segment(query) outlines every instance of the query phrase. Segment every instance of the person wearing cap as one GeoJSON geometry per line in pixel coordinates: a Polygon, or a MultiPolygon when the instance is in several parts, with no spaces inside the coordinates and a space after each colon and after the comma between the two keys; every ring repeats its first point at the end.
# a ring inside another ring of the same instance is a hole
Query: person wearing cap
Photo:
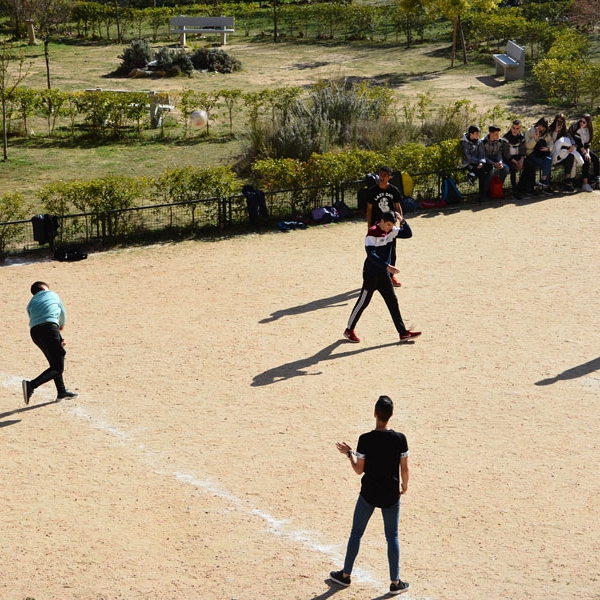
{"type": "Polygon", "coordinates": [[[484,151],[487,165],[491,165],[492,169],[488,174],[487,183],[487,189],[489,192],[489,184],[492,176],[496,174],[500,177],[503,183],[510,171],[509,166],[503,162],[506,154],[505,142],[500,136],[500,128],[495,125],[490,125],[488,129],[488,133],[483,140],[484,151]]]}
{"type": "MultiPolygon", "coordinates": [[[[388,212],[399,213],[402,217],[401,201],[402,195],[399,189],[394,185],[390,183],[393,173],[393,169],[389,166],[384,165],[379,168],[377,181],[368,191],[366,210],[367,228],[367,235],[370,228],[381,220],[383,213],[388,212]]],[[[390,265],[395,266],[396,262],[396,244],[394,240],[390,265]]],[[[401,283],[395,275],[391,275],[391,280],[394,287],[400,287],[401,283]]]]}
{"type": "Polygon", "coordinates": [[[32,381],[22,380],[22,388],[24,401],[27,406],[31,396],[36,388],[53,379],[57,390],[57,400],[76,397],[77,394],[66,389],[63,378],[65,350],[64,343],[61,333],[66,321],[66,312],[60,297],[54,292],[50,290],[47,283],[40,281],[36,281],[31,286],[30,290],[33,296],[26,307],[29,318],[30,334],[32,340],[40,349],[48,361],[49,367],[32,381]]]}
{"type": "Polygon", "coordinates": [[[476,125],[471,125],[461,138],[460,143],[463,156],[462,159],[462,168],[467,171],[467,178],[470,184],[474,184],[477,179],[479,183],[479,200],[485,199],[489,186],[489,174],[493,168],[486,160],[484,147],[480,135],[481,129],[476,125]]]}

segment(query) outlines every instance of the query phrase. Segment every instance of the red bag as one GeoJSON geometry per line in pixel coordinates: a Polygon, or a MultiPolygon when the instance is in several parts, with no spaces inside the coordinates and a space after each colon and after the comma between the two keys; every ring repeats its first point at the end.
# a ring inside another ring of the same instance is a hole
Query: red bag
{"type": "Polygon", "coordinates": [[[504,198],[503,188],[503,184],[502,180],[498,175],[494,175],[491,179],[490,186],[490,198],[495,199],[500,199],[504,198]]]}

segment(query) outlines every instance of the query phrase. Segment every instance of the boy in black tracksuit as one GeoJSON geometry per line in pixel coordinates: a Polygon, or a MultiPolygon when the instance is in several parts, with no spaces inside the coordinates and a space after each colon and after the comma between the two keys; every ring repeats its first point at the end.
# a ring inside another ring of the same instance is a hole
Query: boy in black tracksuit
{"type": "Polygon", "coordinates": [[[365,247],[367,255],[363,268],[363,285],[357,301],[352,311],[344,336],[350,341],[356,343],[360,342],[354,331],[355,327],[364,311],[369,304],[375,291],[379,291],[386,304],[402,342],[418,337],[422,333],[407,330],[402,319],[391,276],[397,273],[398,269],[391,264],[392,251],[394,242],[397,237],[404,238],[412,238],[412,230],[406,221],[402,218],[399,228],[395,226],[398,213],[385,212],[377,224],[370,227],[365,242],[365,247]]]}

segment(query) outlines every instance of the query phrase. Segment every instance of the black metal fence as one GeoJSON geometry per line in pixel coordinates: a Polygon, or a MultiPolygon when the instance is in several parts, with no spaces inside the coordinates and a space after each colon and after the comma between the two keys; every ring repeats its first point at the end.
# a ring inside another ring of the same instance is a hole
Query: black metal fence
{"type": "MultiPolygon", "coordinates": [[[[41,248],[47,251],[50,246],[78,246],[90,249],[113,246],[120,244],[149,242],[167,239],[173,240],[208,235],[234,229],[244,230],[250,227],[245,195],[235,195],[227,198],[215,198],[166,204],[154,204],[100,213],[82,213],[57,216],[59,224],[58,233],[51,244],[41,244],[35,239],[31,220],[0,223],[0,258],[13,254],[27,253],[41,248]]],[[[330,206],[342,200],[352,210],[358,209],[358,191],[365,187],[365,180],[345,182],[339,186],[329,185],[271,191],[264,192],[270,218],[264,224],[274,224],[281,219],[295,219],[301,216],[310,216],[311,209],[321,206],[330,206]]],[[[432,173],[413,175],[414,187],[413,196],[428,198],[437,197],[440,175],[432,173]]]]}

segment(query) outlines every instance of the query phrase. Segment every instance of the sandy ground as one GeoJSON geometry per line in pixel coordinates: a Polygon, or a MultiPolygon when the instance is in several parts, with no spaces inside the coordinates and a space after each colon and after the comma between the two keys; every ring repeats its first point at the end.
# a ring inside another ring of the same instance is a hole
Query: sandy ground
{"type": "Polygon", "coordinates": [[[599,457],[600,334],[598,311],[600,196],[597,192],[515,205],[509,202],[413,217],[414,238],[400,241],[401,307],[406,321],[425,331],[417,342],[400,346],[381,298],[376,297],[356,329],[364,342],[352,346],[340,337],[360,287],[364,225],[358,222],[209,242],[198,241],[97,253],[79,263],[38,262],[0,267],[3,331],[0,341],[0,435],[2,450],[0,593],[1,600],[198,599],[379,599],[388,591],[387,568],[381,521],[377,514],[368,527],[350,589],[329,588],[327,573],[341,564],[360,480],[333,446],[337,439],[355,445],[359,434],[373,427],[372,408],[378,394],[390,394],[398,407],[392,425],[406,433],[411,451],[411,483],[401,507],[402,578],[410,582],[409,600],[600,598],[599,457]],[[29,339],[25,309],[32,280],[46,279],[68,307],[66,384],[80,396],[57,404],[52,384],[37,390],[29,407],[23,405],[19,382],[41,371],[45,360],[29,339]]]}

